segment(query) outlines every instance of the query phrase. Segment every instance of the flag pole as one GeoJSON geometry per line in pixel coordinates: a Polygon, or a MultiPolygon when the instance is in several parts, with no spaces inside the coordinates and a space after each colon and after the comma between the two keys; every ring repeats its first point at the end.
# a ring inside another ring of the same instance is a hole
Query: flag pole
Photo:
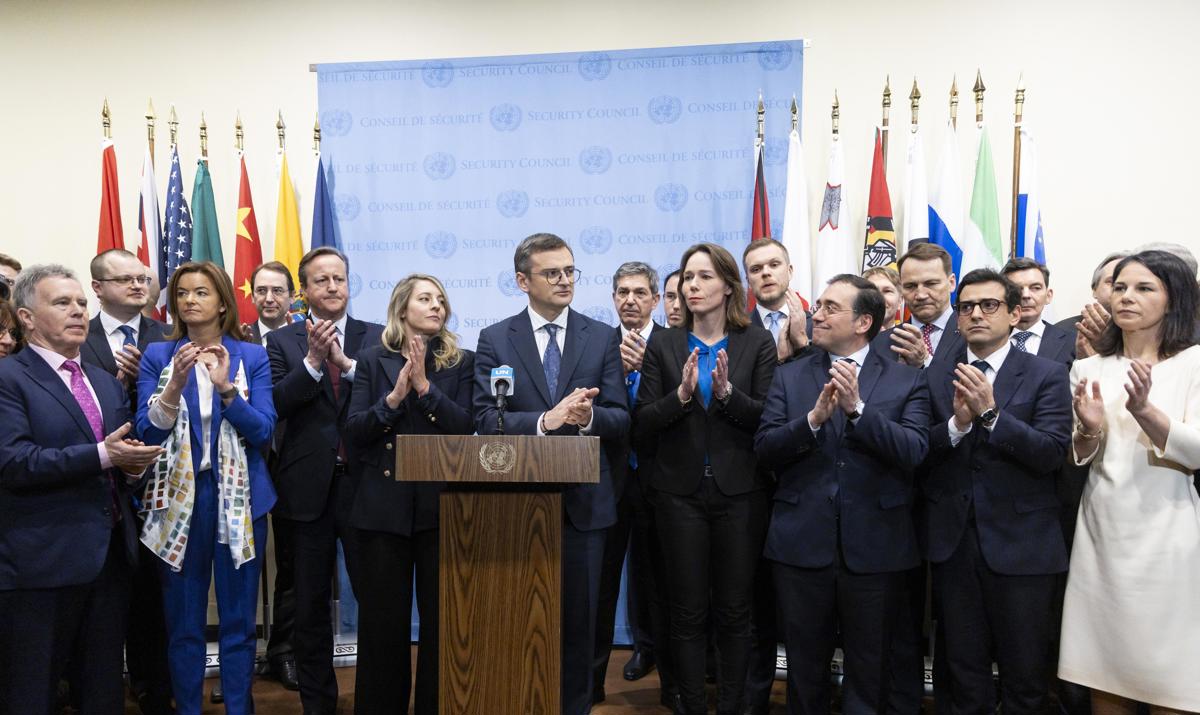
{"type": "Polygon", "coordinates": [[[171,103],[168,122],[170,139],[170,143],[172,147],[177,146],[177,141],[178,121],[175,106],[171,103]]]}
{"type": "Polygon", "coordinates": [[[285,151],[285,137],[286,127],[282,115],[281,110],[279,110],[276,126],[278,137],[279,150],[281,153],[285,151]]]}
{"type": "Polygon", "coordinates": [[[911,133],[916,133],[918,129],[918,120],[919,104],[921,96],[915,76],[913,85],[909,95],[911,112],[910,129],[911,133]]]}
{"type": "Polygon", "coordinates": [[[764,144],[765,128],[765,107],[762,92],[760,88],[758,97],[757,112],[756,148],[761,150],[764,144]]]}
{"type": "Polygon", "coordinates": [[[235,127],[235,145],[236,149],[239,154],[243,153],[244,149],[244,137],[243,124],[240,115],[240,111],[236,112],[235,127]]]}
{"type": "Polygon", "coordinates": [[[832,125],[832,131],[833,141],[837,141],[839,138],[839,130],[840,106],[837,91],[835,88],[835,95],[832,107],[831,115],[832,125]]]}
{"type": "Polygon", "coordinates": [[[203,110],[201,114],[201,119],[199,127],[200,144],[201,150],[201,159],[207,166],[208,162],[208,144],[207,127],[203,110]]]}
{"type": "Polygon", "coordinates": [[[799,116],[798,113],[798,106],[795,94],[793,94],[790,108],[791,114],[791,131],[798,131],[799,116]]]}
{"type": "Polygon", "coordinates": [[[107,98],[105,98],[103,104],[101,115],[104,138],[107,140],[111,140],[111,114],[107,98]]]}
{"type": "Polygon", "coordinates": [[[156,117],[152,101],[152,98],[149,102],[147,112],[145,116],[147,122],[148,144],[152,165],[154,164],[155,144],[155,121],[156,117]]]}
{"type": "Polygon", "coordinates": [[[1022,73],[1019,77],[1015,95],[1013,168],[1012,193],[1012,212],[1010,242],[1010,257],[1017,256],[1018,232],[1018,200],[1020,181],[1021,155],[1021,130],[1023,118],[1023,108],[1025,91],[1022,73]]]}
{"type": "Polygon", "coordinates": [[[890,117],[890,111],[892,104],[892,93],[890,87],[890,75],[887,75],[885,81],[885,87],[883,91],[882,106],[881,145],[884,172],[886,175],[888,152],[889,123],[890,117]]]}
{"type": "Polygon", "coordinates": [[[313,131],[313,147],[314,155],[319,157],[320,153],[321,135],[321,129],[319,119],[319,115],[315,116],[313,131]]]}
{"type": "Polygon", "coordinates": [[[959,99],[959,94],[956,81],[956,74],[952,80],[952,86],[950,92],[950,98],[949,102],[950,106],[950,119],[953,129],[957,129],[957,118],[959,99]]]}
{"type": "Polygon", "coordinates": [[[986,88],[982,81],[980,72],[977,68],[977,77],[973,88],[973,92],[975,97],[976,115],[977,128],[982,128],[983,122],[983,109],[984,95],[986,88]]]}

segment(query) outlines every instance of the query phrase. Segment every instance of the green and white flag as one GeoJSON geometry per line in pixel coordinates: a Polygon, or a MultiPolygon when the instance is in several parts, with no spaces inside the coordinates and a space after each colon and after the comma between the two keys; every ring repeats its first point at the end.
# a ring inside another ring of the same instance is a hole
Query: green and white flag
{"type": "Polygon", "coordinates": [[[992,153],[986,128],[980,127],[978,152],[962,261],[962,271],[964,275],[971,270],[979,268],[999,269],[1004,262],[997,191],[992,153]]]}

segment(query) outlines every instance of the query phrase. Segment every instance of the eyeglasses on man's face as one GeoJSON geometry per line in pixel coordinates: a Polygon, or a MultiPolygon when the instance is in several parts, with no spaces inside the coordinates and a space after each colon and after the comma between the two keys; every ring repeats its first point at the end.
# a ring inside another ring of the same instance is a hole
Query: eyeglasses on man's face
{"type": "Polygon", "coordinates": [[[565,281],[572,284],[576,282],[582,274],[581,270],[573,266],[569,266],[561,269],[556,268],[548,269],[536,272],[535,275],[540,276],[552,285],[557,285],[565,281]]]}
{"type": "Polygon", "coordinates": [[[276,287],[260,286],[254,289],[254,293],[256,296],[264,298],[271,295],[277,298],[282,298],[287,296],[288,292],[285,287],[276,287]]]}
{"type": "Polygon", "coordinates": [[[140,276],[124,275],[115,277],[96,279],[100,282],[111,282],[122,287],[127,287],[133,284],[145,286],[149,286],[152,281],[151,277],[144,275],[140,276]]]}
{"type": "Polygon", "coordinates": [[[823,312],[827,318],[835,316],[845,312],[853,312],[851,308],[842,307],[832,303],[818,301],[813,305],[812,314],[814,316],[823,312]]]}
{"type": "Polygon", "coordinates": [[[985,299],[978,301],[959,301],[955,307],[959,315],[966,317],[972,315],[977,306],[984,315],[991,315],[996,313],[1004,303],[1000,300],[994,299],[985,299]]]}

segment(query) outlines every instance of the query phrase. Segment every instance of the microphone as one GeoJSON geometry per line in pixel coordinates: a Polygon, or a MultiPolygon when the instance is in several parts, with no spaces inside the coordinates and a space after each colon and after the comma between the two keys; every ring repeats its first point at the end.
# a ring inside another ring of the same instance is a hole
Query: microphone
{"type": "Polygon", "coordinates": [[[495,398],[498,415],[497,429],[499,434],[504,434],[503,419],[507,397],[511,392],[515,376],[513,368],[507,365],[501,365],[492,369],[490,373],[490,383],[491,393],[495,398]]]}

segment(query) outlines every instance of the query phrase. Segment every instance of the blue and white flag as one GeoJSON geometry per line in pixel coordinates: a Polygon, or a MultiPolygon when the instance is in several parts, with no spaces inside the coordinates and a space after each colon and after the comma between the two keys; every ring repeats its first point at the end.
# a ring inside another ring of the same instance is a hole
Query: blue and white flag
{"type": "Polygon", "coordinates": [[[161,274],[168,283],[175,271],[180,265],[191,260],[192,218],[184,195],[182,174],[177,146],[171,145],[171,171],[168,183],[162,245],[161,274]]]}
{"type": "Polygon", "coordinates": [[[909,135],[906,168],[906,193],[902,233],[899,239],[898,252],[903,255],[913,243],[929,241],[930,234],[930,216],[927,180],[922,138],[919,129],[914,128],[909,135]]]}
{"type": "Polygon", "coordinates": [[[1020,131],[1021,143],[1020,172],[1017,205],[1017,229],[1016,256],[1021,257],[1031,257],[1045,266],[1046,262],[1040,195],[1038,190],[1037,157],[1036,145],[1029,131],[1023,126],[1020,131]]]}
{"type": "Polygon", "coordinates": [[[965,212],[962,191],[961,164],[956,131],[948,121],[936,179],[930,196],[928,229],[930,242],[944,248],[951,255],[955,276],[960,275],[963,254],[961,243],[965,238],[964,218],[965,212]]]}

